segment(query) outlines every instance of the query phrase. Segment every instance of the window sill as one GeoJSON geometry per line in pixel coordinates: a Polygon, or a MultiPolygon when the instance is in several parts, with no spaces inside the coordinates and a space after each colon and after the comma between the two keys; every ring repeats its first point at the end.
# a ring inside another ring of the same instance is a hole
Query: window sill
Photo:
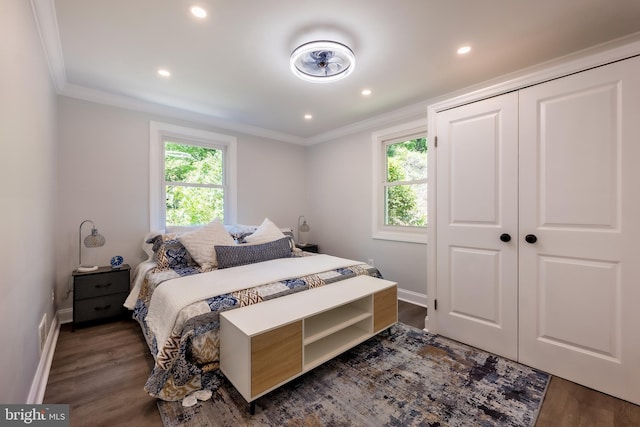
{"type": "Polygon", "coordinates": [[[404,242],[410,243],[427,244],[427,236],[426,232],[422,233],[409,232],[393,231],[377,231],[373,233],[373,239],[378,240],[386,240],[404,242]]]}

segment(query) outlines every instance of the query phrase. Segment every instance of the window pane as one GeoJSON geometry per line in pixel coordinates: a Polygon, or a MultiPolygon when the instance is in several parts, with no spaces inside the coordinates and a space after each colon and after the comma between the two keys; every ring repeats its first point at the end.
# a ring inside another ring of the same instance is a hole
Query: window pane
{"type": "Polygon", "coordinates": [[[223,154],[222,150],[166,141],[165,144],[165,182],[175,182],[223,185],[223,154]]]}
{"type": "Polygon", "coordinates": [[[386,149],[387,165],[387,182],[410,181],[426,179],[427,175],[427,142],[426,138],[419,138],[387,145],[386,149]]]}
{"type": "Polygon", "coordinates": [[[398,226],[418,226],[422,227],[427,225],[427,184],[421,184],[403,185],[387,186],[385,190],[385,225],[398,226]]]}
{"type": "Polygon", "coordinates": [[[206,224],[217,217],[224,221],[224,190],[220,188],[186,187],[170,185],[166,187],[166,226],[180,226],[206,224]]]}

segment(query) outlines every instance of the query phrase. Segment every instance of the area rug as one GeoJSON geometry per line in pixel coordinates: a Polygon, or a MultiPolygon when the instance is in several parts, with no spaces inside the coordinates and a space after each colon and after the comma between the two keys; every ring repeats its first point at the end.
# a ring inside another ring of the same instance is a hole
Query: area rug
{"type": "Polygon", "coordinates": [[[255,414],[250,416],[249,405],[226,379],[211,399],[185,409],[180,402],[157,401],[164,427],[247,426],[480,426],[533,426],[549,380],[547,374],[494,355],[403,324],[397,324],[390,329],[304,375],[256,400],[255,414]]]}

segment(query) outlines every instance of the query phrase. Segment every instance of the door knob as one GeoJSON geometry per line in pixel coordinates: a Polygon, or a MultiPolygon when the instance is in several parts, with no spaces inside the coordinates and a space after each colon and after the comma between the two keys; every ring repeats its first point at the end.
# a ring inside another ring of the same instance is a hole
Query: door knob
{"type": "Polygon", "coordinates": [[[511,240],[511,236],[509,234],[505,233],[504,233],[500,235],[500,240],[503,242],[509,242],[511,240]]]}
{"type": "Polygon", "coordinates": [[[537,238],[536,236],[532,234],[529,234],[525,236],[525,241],[528,243],[533,244],[537,242],[537,238]]]}

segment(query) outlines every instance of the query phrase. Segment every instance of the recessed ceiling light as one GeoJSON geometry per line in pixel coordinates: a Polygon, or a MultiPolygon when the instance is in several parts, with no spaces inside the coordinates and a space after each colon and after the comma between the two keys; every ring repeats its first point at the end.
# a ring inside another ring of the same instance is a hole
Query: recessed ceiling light
{"type": "Polygon", "coordinates": [[[158,69],[157,74],[163,77],[170,77],[171,75],[170,71],[169,71],[165,69],[158,69]]]}
{"type": "Polygon", "coordinates": [[[304,117],[305,120],[310,120],[314,117],[310,114],[305,114],[304,117]]]}
{"type": "Polygon", "coordinates": [[[207,11],[203,8],[199,6],[192,6],[190,9],[191,14],[196,17],[201,19],[206,17],[207,15],[207,11]]]}
{"type": "Polygon", "coordinates": [[[459,55],[463,55],[468,53],[471,51],[471,47],[469,46],[461,46],[457,51],[457,52],[459,55]]]}
{"type": "Polygon", "coordinates": [[[364,96],[368,96],[371,95],[372,91],[369,89],[365,89],[360,93],[364,96]]]}

